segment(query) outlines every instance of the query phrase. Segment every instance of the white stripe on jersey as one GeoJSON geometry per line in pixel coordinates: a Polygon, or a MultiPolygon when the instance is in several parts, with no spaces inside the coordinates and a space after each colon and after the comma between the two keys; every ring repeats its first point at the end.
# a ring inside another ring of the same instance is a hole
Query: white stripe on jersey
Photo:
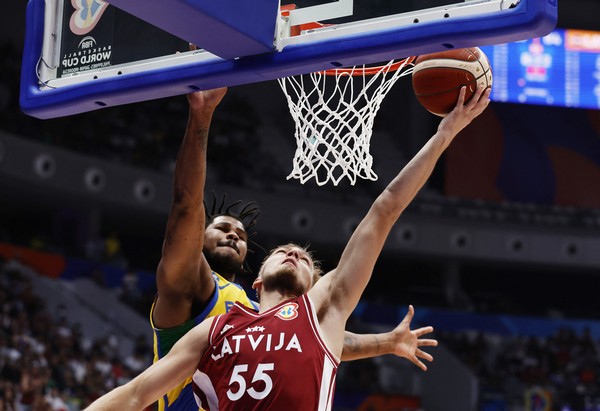
{"type": "Polygon", "coordinates": [[[223,314],[219,314],[221,315],[214,316],[209,331],[209,336],[208,340],[210,345],[212,345],[214,339],[214,335],[216,331],[217,327],[223,316],[223,314]]]}
{"type": "Polygon", "coordinates": [[[335,386],[334,381],[335,383],[335,371],[336,365],[332,363],[330,358],[326,355],[324,359],[322,376],[321,377],[319,398],[318,405],[318,411],[330,411],[332,407],[333,399],[333,391],[335,386]]]}
{"type": "Polygon", "coordinates": [[[320,326],[313,303],[311,299],[308,294],[304,294],[301,298],[303,299],[307,308],[309,322],[311,326],[314,335],[326,354],[330,357],[330,361],[336,365],[340,363],[340,359],[335,356],[332,352],[327,346],[322,336],[322,332],[320,326]]]}
{"type": "MultiPolygon", "coordinates": [[[[209,409],[212,411],[219,411],[219,404],[217,395],[214,387],[208,375],[196,370],[192,378],[193,381],[204,394],[207,400],[209,409]]],[[[201,406],[201,401],[194,391],[194,396],[199,407],[201,406]]]]}

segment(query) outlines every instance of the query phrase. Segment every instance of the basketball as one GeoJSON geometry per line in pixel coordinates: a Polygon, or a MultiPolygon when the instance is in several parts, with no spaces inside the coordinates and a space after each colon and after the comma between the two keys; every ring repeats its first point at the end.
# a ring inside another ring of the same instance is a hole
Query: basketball
{"type": "Polygon", "coordinates": [[[491,68],[487,57],[478,47],[451,50],[418,56],[414,63],[412,78],[413,89],[418,100],[429,112],[442,117],[449,113],[455,106],[462,86],[467,86],[465,102],[469,101],[475,92],[478,86],[491,87],[493,79],[491,68]]]}

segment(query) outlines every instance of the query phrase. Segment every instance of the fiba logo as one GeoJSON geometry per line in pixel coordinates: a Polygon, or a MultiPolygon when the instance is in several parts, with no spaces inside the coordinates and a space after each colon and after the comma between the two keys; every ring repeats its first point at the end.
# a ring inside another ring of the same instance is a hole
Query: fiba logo
{"type": "Polygon", "coordinates": [[[103,67],[109,65],[112,51],[110,45],[101,47],[97,46],[96,40],[90,36],[85,36],[79,43],[77,47],[79,51],[67,54],[63,58],[62,63],[62,67],[67,68],[72,68],[76,67],[80,70],[86,70],[103,67]]]}
{"type": "Polygon", "coordinates": [[[93,37],[89,36],[86,36],[79,42],[78,47],[80,49],[88,49],[92,48],[96,45],[96,41],[93,37]]]}
{"type": "Polygon", "coordinates": [[[85,35],[94,29],[108,5],[104,0],[73,0],[71,3],[75,9],[71,17],[69,25],[72,32],[77,35],[85,35]]]}
{"type": "Polygon", "coordinates": [[[287,321],[295,319],[298,315],[298,304],[294,303],[289,303],[280,308],[280,309],[275,316],[287,321]]]}

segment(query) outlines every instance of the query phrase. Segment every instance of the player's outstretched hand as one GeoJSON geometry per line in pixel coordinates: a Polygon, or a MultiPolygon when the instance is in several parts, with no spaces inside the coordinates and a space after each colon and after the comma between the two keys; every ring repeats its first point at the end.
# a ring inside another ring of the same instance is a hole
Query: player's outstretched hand
{"type": "MultiPolygon", "coordinates": [[[[187,94],[189,105],[192,110],[206,110],[213,111],[221,101],[226,93],[228,88],[224,87],[215,89],[192,92],[187,94]]],[[[190,44],[189,47],[190,50],[196,50],[197,48],[194,44],[190,44]]]]}
{"type": "Polygon", "coordinates": [[[204,90],[188,93],[187,97],[191,110],[202,110],[213,111],[221,101],[227,91],[227,88],[217,88],[219,89],[204,90]]]}
{"type": "Polygon", "coordinates": [[[427,366],[420,360],[433,361],[433,356],[428,353],[423,351],[420,347],[437,346],[438,342],[434,339],[420,338],[424,335],[433,332],[433,327],[429,326],[411,330],[410,325],[414,315],[414,307],[409,305],[408,311],[401,323],[391,332],[395,341],[394,346],[394,354],[398,356],[406,358],[424,371],[427,371],[427,366]]]}
{"type": "Polygon", "coordinates": [[[491,88],[485,88],[480,85],[469,101],[465,104],[466,87],[462,87],[460,91],[456,107],[448,114],[443,118],[438,127],[438,131],[447,133],[451,136],[454,137],[474,119],[482,113],[487,107],[490,101],[489,98],[491,92],[491,88]]]}

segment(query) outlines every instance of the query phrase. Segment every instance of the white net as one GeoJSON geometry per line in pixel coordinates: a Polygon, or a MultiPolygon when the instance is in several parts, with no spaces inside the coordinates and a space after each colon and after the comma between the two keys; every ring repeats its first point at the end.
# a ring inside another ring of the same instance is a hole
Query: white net
{"type": "Polygon", "coordinates": [[[313,177],[320,187],[330,181],[336,186],[346,176],[353,186],[358,178],[377,181],[377,176],[372,169],[373,161],[369,151],[374,119],[387,93],[399,78],[412,72],[411,58],[400,62],[391,61],[385,65],[374,69],[361,66],[348,69],[331,70],[329,75],[319,72],[293,77],[279,78],[279,83],[286,97],[291,114],[295,122],[295,136],[297,147],[293,161],[293,169],[287,179],[296,178],[303,184],[313,177]]]}

